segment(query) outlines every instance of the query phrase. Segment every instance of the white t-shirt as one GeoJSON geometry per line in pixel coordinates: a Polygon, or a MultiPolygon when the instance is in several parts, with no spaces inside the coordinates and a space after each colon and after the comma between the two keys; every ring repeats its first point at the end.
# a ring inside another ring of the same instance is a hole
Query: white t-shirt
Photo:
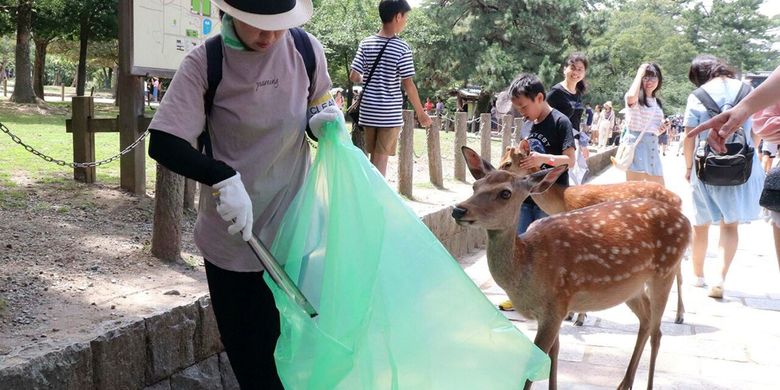
{"type": "Polygon", "coordinates": [[[412,51],[409,45],[399,38],[387,38],[376,35],[372,35],[364,39],[360,44],[355,57],[352,63],[351,68],[362,75],[364,82],[369,81],[362,93],[359,125],[380,128],[399,127],[403,126],[401,80],[413,77],[415,72],[412,56],[412,51]],[[369,73],[380,51],[387,42],[387,46],[370,80],[368,80],[369,73]]]}
{"type": "MultiPolygon", "coordinates": [[[[316,70],[310,87],[303,58],[296,49],[291,34],[287,33],[265,52],[243,51],[232,49],[223,44],[222,79],[216,91],[209,123],[214,158],[223,161],[238,171],[252,201],[254,216],[253,232],[266,246],[270,247],[286,210],[301,186],[310,166],[309,148],[306,141],[307,107],[328,99],[331,85],[323,48],[317,39],[309,35],[316,57],[316,70]]],[[[198,135],[202,133],[206,119],[204,111],[204,94],[207,88],[207,65],[205,45],[200,45],[191,51],[184,59],[173,79],[164,99],[149,127],[181,137],[195,146],[198,135]]],[[[198,220],[195,227],[195,242],[205,258],[219,267],[234,271],[260,271],[261,266],[239,234],[231,235],[227,233],[228,222],[223,221],[217,212],[211,188],[205,186],[201,192],[198,220]]]]}

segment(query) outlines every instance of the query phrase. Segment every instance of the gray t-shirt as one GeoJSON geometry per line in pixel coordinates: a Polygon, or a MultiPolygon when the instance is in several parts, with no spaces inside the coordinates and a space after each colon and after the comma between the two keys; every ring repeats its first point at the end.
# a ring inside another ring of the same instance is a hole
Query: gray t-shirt
{"type": "MultiPolygon", "coordinates": [[[[317,63],[317,70],[310,87],[303,59],[296,49],[291,34],[287,33],[265,52],[243,51],[232,49],[223,44],[223,77],[216,91],[209,123],[214,158],[223,161],[238,171],[252,201],[254,218],[253,233],[269,248],[285,213],[302,184],[310,164],[309,148],[306,141],[307,107],[321,105],[329,100],[331,83],[323,49],[319,41],[310,35],[317,63]]],[[[202,133],[206,119],[204,112],[204,94],[207,88],[207,66],[205,45],[200,45],[186,55],[149,127],[180,137],[195,145],[198,136],[202,133]]],[[[223,221],[216,211],[212,188],[204,186],[201,192],[199,212],[194,234],[196,244],[206,259],[223,269],[242,272],[258,271],[262,268],[239,233],[231,236],[227,232],[228,222],[223,221]]]]}

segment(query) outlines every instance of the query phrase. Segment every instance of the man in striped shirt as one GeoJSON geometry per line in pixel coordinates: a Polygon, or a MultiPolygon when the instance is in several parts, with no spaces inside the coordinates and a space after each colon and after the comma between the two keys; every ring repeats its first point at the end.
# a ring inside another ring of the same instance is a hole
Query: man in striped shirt
{"type": "Polygon", "coordinates": [[[371,161],[384,176],[389,156],[395,156],[398,136],[403,125],[402,109],[403,97],[401,90],[402,86],[414,108],[421,126],[429,127],[432,121],[425,111],[419,97],[417,89],[412,79],[415,74],[411,47],[397,36],[405,28],[410,7],[406,0],[382,0],[379,4],[379,13],[384,25],[379,33],[366,38],[361,42],[351,66],[350,79],[356,83],[368,82],[364,87],[361,100],[359,123],[365,130],[365,146],[371,161]],[[370,79],[369,74],[383,46],[385,49],[370,79]]]}

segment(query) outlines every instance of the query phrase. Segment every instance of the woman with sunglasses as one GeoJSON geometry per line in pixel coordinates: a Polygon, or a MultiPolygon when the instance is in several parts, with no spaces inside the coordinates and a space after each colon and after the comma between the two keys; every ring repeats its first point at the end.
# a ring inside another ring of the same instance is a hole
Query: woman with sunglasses
{"type": "Polygon", "coordinates": [[[639,67],[633,82],[625,97],[627,110],[626,119],[626,125],[628,131],[623,142],[632,144],[638,141],[635,149],[633,162],[626,173],[626,181],[650,181],[664,184],[663,174],[659,150],[658,136],[661,132],[664,117],[661,101],[656,96],[662,85],[663,80],[660,66],[654,63],[645,63],[639,67]]]}

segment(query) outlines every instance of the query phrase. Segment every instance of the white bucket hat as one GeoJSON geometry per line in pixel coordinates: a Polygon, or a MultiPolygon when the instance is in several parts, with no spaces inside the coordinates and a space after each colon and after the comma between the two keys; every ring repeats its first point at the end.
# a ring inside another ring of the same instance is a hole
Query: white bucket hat
{"type": "Polygon", "coordinates": [[[312,16],[313,12],[313,8],[311,0],[211,0],[214,5],[229,15],[241,21],[261,30],[272,31],[284,30],[302,25],[308,21],[312,16]]]}

